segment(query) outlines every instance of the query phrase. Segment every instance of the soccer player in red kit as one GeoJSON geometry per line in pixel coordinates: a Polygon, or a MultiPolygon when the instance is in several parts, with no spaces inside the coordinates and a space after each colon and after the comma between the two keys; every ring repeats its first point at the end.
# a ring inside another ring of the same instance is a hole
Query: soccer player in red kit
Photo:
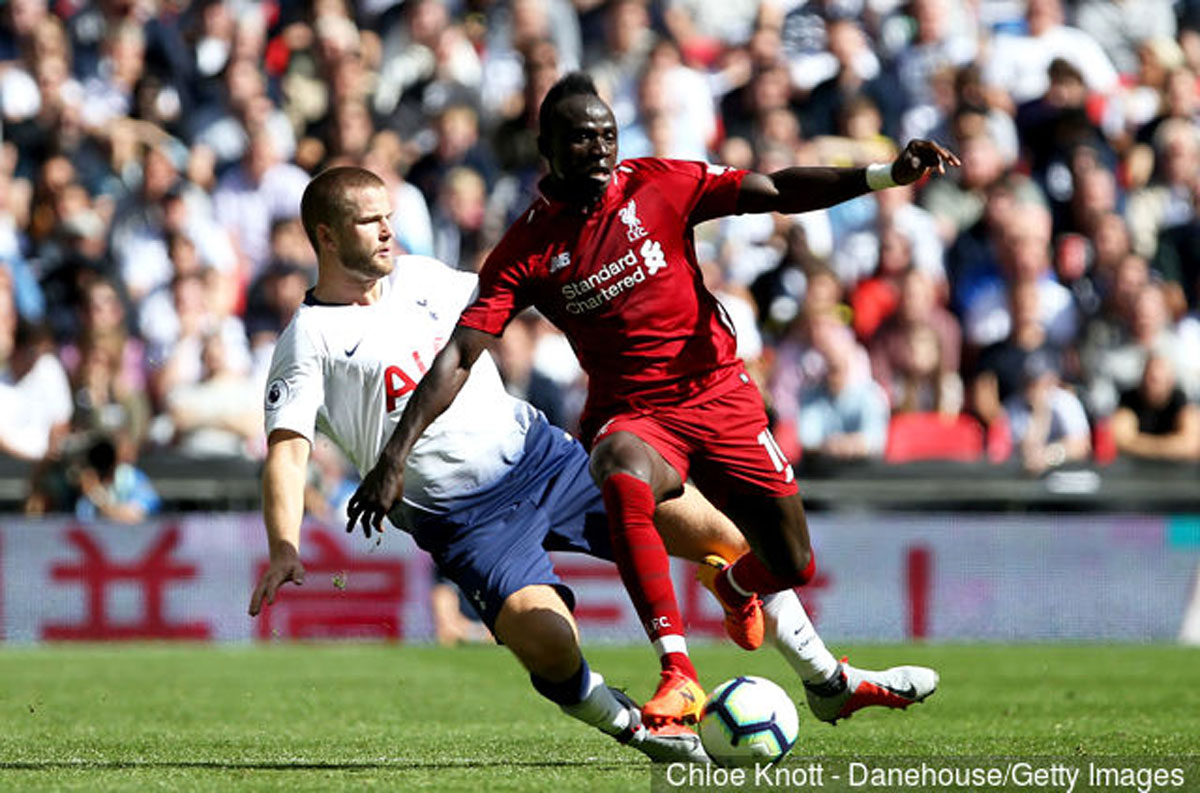
{"type": "MultiPolygon", "coordinates": [[[[688,477],[738,525],[753,550],[727,566],[719,561],[701,577],[722,603],[730,636],[748,650],[762,643],[764,622],[759,598],[803,584],[812,579],[814,564],[803,507],[791,467],[771,436],[762,399],[736,356],[733,326],[715,297],[704,288],[695,256],[692,227],[711,218],[747,212],[797,213],[827,207],[877,189],[911,182],[959,162],[951,152],[930,141],[912,140],[894,163],[858,168],[794,167],[766,175],[700,163],[647,158],[616,163],[617,131],[613,116],[586,75],[574,72],[558,82],[543,100],[539,146],[550,167],[538,198],[513,224],[481,269],[478,299],[462,313],[454,333],[413,396],[380,459],[349,502],[350,529],[358,519],[377,528],[402,487],[404,462],[420,433],[450,404],[478,355],[500,335],[509,320],[528,306],[535,306],[567,335],[590,381],[582,424],[584,440],[591,450],[591,474],[603,492],[618,569],[664,667],[660,687],[642,711],[647,718],[694,720],[705,700],[687,651],[664,546],[651,520],[658,502],[678,494],[688,477]]],[[[933,680],[915,695],[908,679],[896,686],[868,686],[872,697],[831,713],[836,717],[869,703],[902,707],[931,693],[937,675],[927,669],[933,680]]],[[[824,686],[846,686],[846,673],[840,669],[824,686]]]]}

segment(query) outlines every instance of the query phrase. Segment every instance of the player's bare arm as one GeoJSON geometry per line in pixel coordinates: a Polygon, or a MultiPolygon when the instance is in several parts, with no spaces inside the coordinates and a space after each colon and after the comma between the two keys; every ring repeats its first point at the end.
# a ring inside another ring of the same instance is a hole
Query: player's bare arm
{"type": "Polygon", "coordinates": [[[251,616],[258,616],[264,603],[273,604],[278,588],[288,581],[301,586],[305,574],[299,555],[299,549],[303,511],[303,500],[307,463],[311,449],[308,439],[297,433],[287,430],[277,429],[271,433],[268,439],[269,448],[263,474],[263,514],[267,532],[270,555],[268,567],[262,575],[252,595],[248,611],[251,616]]]}
{"type": "MultiPolygon", "coordinates": [[[[867,193],[873,189],[868,180],[867,168],[809,167],[792,167],[768,174],[752,173],[744,177],[738,197],[737,210],[741,213],[777,212],[792,214],[826,208],[867,193]]],[[[956,155],[936,142],[914,138],[890,166],[890,181],[900,186],[914,183],[929,173],[945,174],[947,166],[957,167],[961,164],[956,155]]]]}
{"type": "Polygon", "coordinates": [[[404,467],[413,447],[429,425],[449,407],[467,380],[472,366],[482,352],[495,341],[492,335],[458,325],[445,346],[435,358],[428,372],[421,380],[404,409],[400,420],[375,465],[367,474],[349,501],[347,509],[347,532],[353,532],[356,522],[361,525],[366,536],[370,538],[372,531],[381,532],[383,520],[403,491],[404,467]]]}

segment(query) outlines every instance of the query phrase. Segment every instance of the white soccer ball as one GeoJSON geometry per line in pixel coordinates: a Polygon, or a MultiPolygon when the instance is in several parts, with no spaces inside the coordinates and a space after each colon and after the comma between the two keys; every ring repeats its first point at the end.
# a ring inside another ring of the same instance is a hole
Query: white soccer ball
{"type": "Polygon", "coordinates": [[[791,699],[783,689],[771,681],[758,676],[739,676],[720,685],[712,691],[704,707],[699,730],[704,748],[715,763],[724,766],[746,766],[758,763],[773,763],[782,759],[796,742],[799,726],[797,712],[791,699]]]}

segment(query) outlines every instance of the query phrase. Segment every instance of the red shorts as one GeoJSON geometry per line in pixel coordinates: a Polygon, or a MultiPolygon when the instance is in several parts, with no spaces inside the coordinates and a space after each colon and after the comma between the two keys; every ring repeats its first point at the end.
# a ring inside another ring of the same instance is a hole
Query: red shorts
{"type": "Polygon", "coordinates": [[[678,406],[636,405],[583,419],[583,435],[591,447],[615,432],[629,432],[650,445],[687,481],[689,475],[706,496],[719,503],[733,493],[764,494],[779,497],[795,494],[798,490],[792,468],[770,433],[764,404],[757,388],[743,371],[732,375],[739,380],[732,389],[716,389],[720,395],[705,401],[690,400],[678,406]]]}

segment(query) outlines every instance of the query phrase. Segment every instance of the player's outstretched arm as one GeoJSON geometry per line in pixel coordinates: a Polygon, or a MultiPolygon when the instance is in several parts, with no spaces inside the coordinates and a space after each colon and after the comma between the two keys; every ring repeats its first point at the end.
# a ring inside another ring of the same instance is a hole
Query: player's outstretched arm
{"type": "Polygon", "coordinates": [[[484,349],[492,343],[494,337],[474,329],[458,326],[412,394],[393,433],[375,465],[367,474],[349,501],[347,509],[347,532],[353,532],[356,522],[361,525],[366,536],[370,538],[372,529],[382,532],[382,521],[403,491],[403,478],[406,461],[413,447],[429,425],[448,408],[467,380],[472,366],[484,349]]]}
{"type": "Polygon", "coordinates": [[[885,165],[865,168],[813,167],[793,167],[767,174],[750,173],[743,179],[738,197],[737,212],[745,213],[778,212],[792,214],[826,208],[877,189],[891,186],[911,184],[933,171],[944,175],[947,166],[958,166],[961,162],[951,151],[932,141],[913,139],[889,168],[885,165]]]}
{"type": "Polygon", "coordinates": [[[268,537],[270,560],[252,595],[248,611],[251,616],[258,616],[264,602],[273,604],[278,587],[289,581],[299,585],[303,583],[304,569],[300,561],[299,552],[307,463],[311,448],[308,438],[288,430],[276,429],[268,437],[269,447],[262,478],[263,496],[263,515],[268,537]]]}

